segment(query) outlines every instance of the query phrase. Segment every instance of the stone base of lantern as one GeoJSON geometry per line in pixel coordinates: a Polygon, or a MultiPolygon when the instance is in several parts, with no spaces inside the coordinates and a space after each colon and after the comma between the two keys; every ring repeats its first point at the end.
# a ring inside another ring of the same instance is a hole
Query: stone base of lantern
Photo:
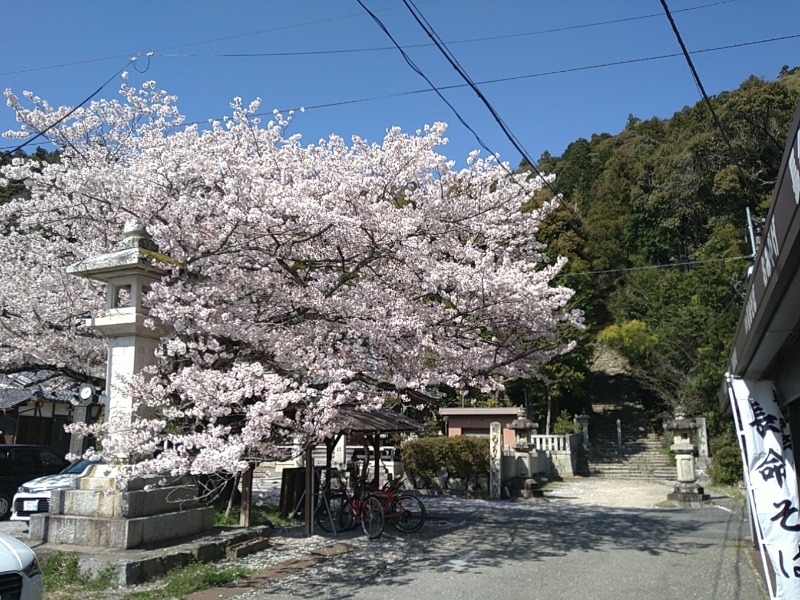
{"type": "Polygon", "coordinates": [[[510,493],[512,498],[520,498],[524,499],[543,498],[545,493],[540,489],[536,480],[531,478],[516,478],[512,480],[510,487],[510,493]]]}
{"type": "Polygon", "coordinates": [[[31,540],[44,543],[119,549],[131,549],[144,546],[158,546],[207,531],[214,527],[214,512],[212,507],[202,506],[197,498],[197,486],[184,481],[146,491],[144,486],[157,484],[157,478],[131,480],[124,490],[109,493],[116,485],[115,478],[101,475],[98,471],[109,467],[96,466],[92,475],[78,479],[79,489],[53,491],[51,497],[49,514],[32,515],[29,530],[31,540]]]}
{"type": "Polygon", "coordinates": [[[710,500],[710,496],[704,493],[704,488],[696,483],[679,483],[674,486],[673,492],[667,495],[667,500],[678,502],[684,504],[701,504],[710,500]]]}

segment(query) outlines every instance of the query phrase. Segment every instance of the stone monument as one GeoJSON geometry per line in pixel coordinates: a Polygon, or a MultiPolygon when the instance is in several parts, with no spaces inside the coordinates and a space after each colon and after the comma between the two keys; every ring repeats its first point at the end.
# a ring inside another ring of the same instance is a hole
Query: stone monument
{"type": "Polygon", "coordinates": [[[495,500],[501,499],[502,493],[502,443],[501,424],[498,422],[491,422],[490,427],[490,499],[495,500]]]}
{"type": "MultiPolygon", "coordinates": [[[[196,484],[187,478],[172,481],[166,486],[154,485],[162,478],[156,474],[152,477],[131,480],[122,485],[111,467],[98,463],[89,475],[78,480],[76,489],[52,492],[49,514],[32,515],[29,529],[31,539],[50,543],[125,549],[146,545],[156,545],[211,529],[214,525],[213,508],[199,504],[196,484]]],[[[108,338],[108,359],[106,383],[106,419],[132,420],[144,415],[137,411],[124,383],[154,361],[154,353],[163,332],[147,326],[148,312],[142,301],[152,283],[164,274],[154,263],[171,264],[175,261],[160,253],[152,240],[140,224],[132,222],[126,225],[124,238],[116,251],[84,260],[67,268],[68,273],[106,283],[106,311],[86,321],[88,325],[108,338]]]]}

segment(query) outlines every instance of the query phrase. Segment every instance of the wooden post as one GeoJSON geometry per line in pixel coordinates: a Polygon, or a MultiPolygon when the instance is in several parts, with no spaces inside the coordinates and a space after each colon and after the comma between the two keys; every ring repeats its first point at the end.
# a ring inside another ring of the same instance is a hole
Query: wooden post
{"type": "Polygon", "coordinates": [[[313,535],[313,510],[314,506],[313,502],[314,490],[314,473],[313,446],[309,445],[305,451],[305,485],[304,508],[305,527],[307,536],[313,535]]]}
{"type": "Polygon", "coordinates": [[[252,492],[253,488],[254,463],[249,463],[247,469],[242,473],[241,480],[241,499],[240,522],[240,526],[245,527],[250,527],[251,523],[252,492]]]}

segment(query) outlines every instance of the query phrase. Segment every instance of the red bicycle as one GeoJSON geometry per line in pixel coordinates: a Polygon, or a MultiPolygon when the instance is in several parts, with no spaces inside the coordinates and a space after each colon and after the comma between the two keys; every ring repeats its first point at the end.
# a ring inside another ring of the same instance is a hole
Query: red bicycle
{"type": "Polygon", "coordinates": [[[372,489],[370,493],[381,500],[386,521],[399,531],[405,533],[412,533],[421,529],[425,521],[426,515],[425,506],[418,497],[408,492],[401,491],[402,476],[392,478],[387,469],[387,482],[379,489],[372,489]]]}
{"type": "Polygon", "coordinates": [[[373,493],[350,494],[345,486],[340,485],[339,490],[333,491],[328,488],[320,492],[319,499],[315,513],[315,519],[320,529],[326,532],[335,534],[341,531],[350,529],[359,523],[363,531],[369,539],[376,539],[382,534],[386,520],[384,512],[384,505],[381,499],[373,493]]]}

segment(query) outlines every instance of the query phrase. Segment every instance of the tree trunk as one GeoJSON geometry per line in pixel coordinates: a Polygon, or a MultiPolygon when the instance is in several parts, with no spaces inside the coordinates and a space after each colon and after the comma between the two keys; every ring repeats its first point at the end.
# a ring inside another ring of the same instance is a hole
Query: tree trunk
{"type": "Polygon", "coordinates": [[[238,489],[241,473],[237,472],[234,477],[233,488],[230,494],[225,514],[226,520],[230,517],[235,501],[236,493],[237,487],[238,489]]]}

